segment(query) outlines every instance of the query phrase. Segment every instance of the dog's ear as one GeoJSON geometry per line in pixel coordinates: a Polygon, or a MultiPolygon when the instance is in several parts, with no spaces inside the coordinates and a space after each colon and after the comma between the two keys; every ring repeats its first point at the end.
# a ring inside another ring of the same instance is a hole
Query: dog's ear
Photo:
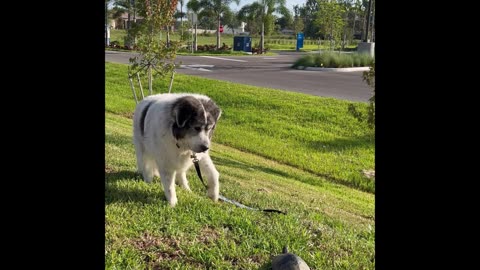
{"type": "Polygon", "coordinates": [[[221,109],[217,106],[213,100],[210,100],[206,101],[202,101],[202,103],[204,107],[206,112],[207,112],[212,116],[214,123],[216,123],[220,117],[222,113],[221,109]]]}
{"type": "Polygon", "coordinates": [[[178,101],[174,103],[173,108],[173,116],[175,120],[176,124],[179,128],[183,128],[191,117],[196,117],[197,111],[194,101],[198,102],[196,99],[190,96],[179,98],[178,101]]]}

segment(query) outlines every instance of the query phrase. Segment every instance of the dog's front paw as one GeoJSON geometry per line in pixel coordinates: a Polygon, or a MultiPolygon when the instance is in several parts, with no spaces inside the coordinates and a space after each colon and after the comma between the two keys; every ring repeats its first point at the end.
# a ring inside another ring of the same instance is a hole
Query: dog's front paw
{"type": "Polygon", "coordinates": [[[169,201],[170,208],[171,207],[175,207],[177,203],[177,198],[171,198],[169,201]]]}
{"type": "Polygon", "coordinates": [[[207,192],[207,196],[213,200],[215,202],[217,202],[219,197],[219,192],[217,188],[217,190],[211,189],[210,188],[207,192]]]}

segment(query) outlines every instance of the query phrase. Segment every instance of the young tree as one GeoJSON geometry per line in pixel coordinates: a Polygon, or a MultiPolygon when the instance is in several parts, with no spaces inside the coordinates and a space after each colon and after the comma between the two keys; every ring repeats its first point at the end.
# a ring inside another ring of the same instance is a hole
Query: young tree
{"type": "MultiPolygon", "coordinates": [[[[295,33],[295,35],[300,32],[304,31],[305,26],[300,14],[300,8],[298,5],[294,5],[294,20],[293,25],[295,33]]],[[[306,34],[305,35],[306,37],[306,34]]]]}
{"type": "Polygon", "coordinates": [[[170,47],[163,41],[158,41],[159,34],[162,28],[171,24],[174,12],[175,12],[177,3],[176,0],[143,0],[145,5],[144,16],[144,20],[138,29],[138,48],[140,56],[130,58],[129,77],[131,78],[139,74],[146,74],[148,77],[149,95],[153,94],[152,85],[153,77],[162,77],[169,73],[173,72],[174,66],[174,60],[176,56],[177,44],[173,41],[170,47]]]}
{"type": "Polygon", "coordinates": [[[341,36],[345,22],[343,18],[344,10],[336,1],[332,0],[319,0],[319,9],[316,14],[316,18],[315,22],[319,27],[320,31],[324,36],[328,36],[330,40],[330,49],[332,49],[333,43],[337,44],[341,38],[341,36]]]}
{"type": "Polygon", "coordinates": [[[303,18],[304,31],[305,37],[316,38],[319,30],[317,25],[315,23],[315,14],[317,13],[318,9],[318,1],[316,0],[306,0],[306,1],[305,5],[301,6],[298,11],[299,15],[299,18],[303,18]]]}
{"type": "Polygon", "coordinates": [[[180,11],[178,15],[180,17],[181,23],[181,36],[180,34],[181,40],[183,40],[183,27],[184,29],[183,20],[184,16],[185,18],[185,13],[183,11],[184,1],[186,0],[178,0],[178,1],[180,4],[180,11]]]}
{"type": "Polygon", "coordinates": [[[350,104],[348,106],[348,112],[354,117],[361,123],[366,123],[370,129],[375,130],[375,59],[370,64],[369,71],[364,71],[362,75],[364,81],[372,88],[373,92],[372,96],[369,100],[369,104],[366,112],[360,111],[356,105],[350,104]]]}
{"type": "Polygon", "coordinates": [[[289,11],[287,10],[288,13],[286,14],[282,14],[284,15],[277,19],[276,24],[279,25],[280,29],[292,29],[294,25],[294,22],[293,17],[289,11]]]}

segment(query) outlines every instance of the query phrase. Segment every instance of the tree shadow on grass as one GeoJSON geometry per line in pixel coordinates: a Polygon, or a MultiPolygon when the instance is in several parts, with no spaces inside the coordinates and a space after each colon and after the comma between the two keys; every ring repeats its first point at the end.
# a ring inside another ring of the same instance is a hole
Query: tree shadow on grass
{"type": "Polygon", "coordinates": [[[139,181],[143,181],[142,175],[136,172],[132,171],[122,170],[124,171],[117,171],[105,172],[105,180],[108,184],[109,183],[115,182],[120,180],[139,181]]]}
{"type": "Polygon", "coordinates": [[[291,179],[304,183],[317,186],[322,186],[324,180],[329,182],[343,185],[356,188],[357,186],[356,184],[341,178],[337,178],[327,174],[323,174],[306,169],[301,169],[291,165],[287,164],[285,166],[291,166],[300,170],[302,170],[310,174],[310,175],[301,176],[294,173],[287,173],[287,172],[269,167],[245,163],[236,161],[232,159],[225,158],[219,157],[212,157],[214,164],[222,165],[227,167],[236,168],[248,171],[254,170],[286,178],[291,179]]]}
{"type": "Polygon", "coordinates": [[[236,161],[232,159],[230,159],[219,157],[212,157],[214,164],[222,165],[223,166],[237,168],[248,171],[254,170],[276,175],[281,177],[290,178],[295,177],[283,171],[263,166],[244,163],[236,161]]]}
{"type": "Polygon", "coordinates": [[[327,152],[330,151],[341,151],[346,149],[359,148],[369,148],[372,143],[374,144],[375,138],[368,134],[360,137],[338,138],[332,140],[320,141],[322,140],[315,141],[311,141],[308,143],[308,147],[315,151],[327,152]]]}

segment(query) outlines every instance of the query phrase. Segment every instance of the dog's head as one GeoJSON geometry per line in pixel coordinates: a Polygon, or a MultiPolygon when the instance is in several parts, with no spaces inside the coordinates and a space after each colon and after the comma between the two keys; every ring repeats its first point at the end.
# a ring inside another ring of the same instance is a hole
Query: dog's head
{"type": "Polygon", "coordinates": [[[192,151],[197,153],[204,152],[209,149],[212,136],[217,122],[221,114],[220,108],[211,100],[198,99],[192,96],[185,96],[180,98],[173,104],[172,111],[172,117],[174,121],[172,128],[173,135],[177,141],[185,145],[192,151]]]}

